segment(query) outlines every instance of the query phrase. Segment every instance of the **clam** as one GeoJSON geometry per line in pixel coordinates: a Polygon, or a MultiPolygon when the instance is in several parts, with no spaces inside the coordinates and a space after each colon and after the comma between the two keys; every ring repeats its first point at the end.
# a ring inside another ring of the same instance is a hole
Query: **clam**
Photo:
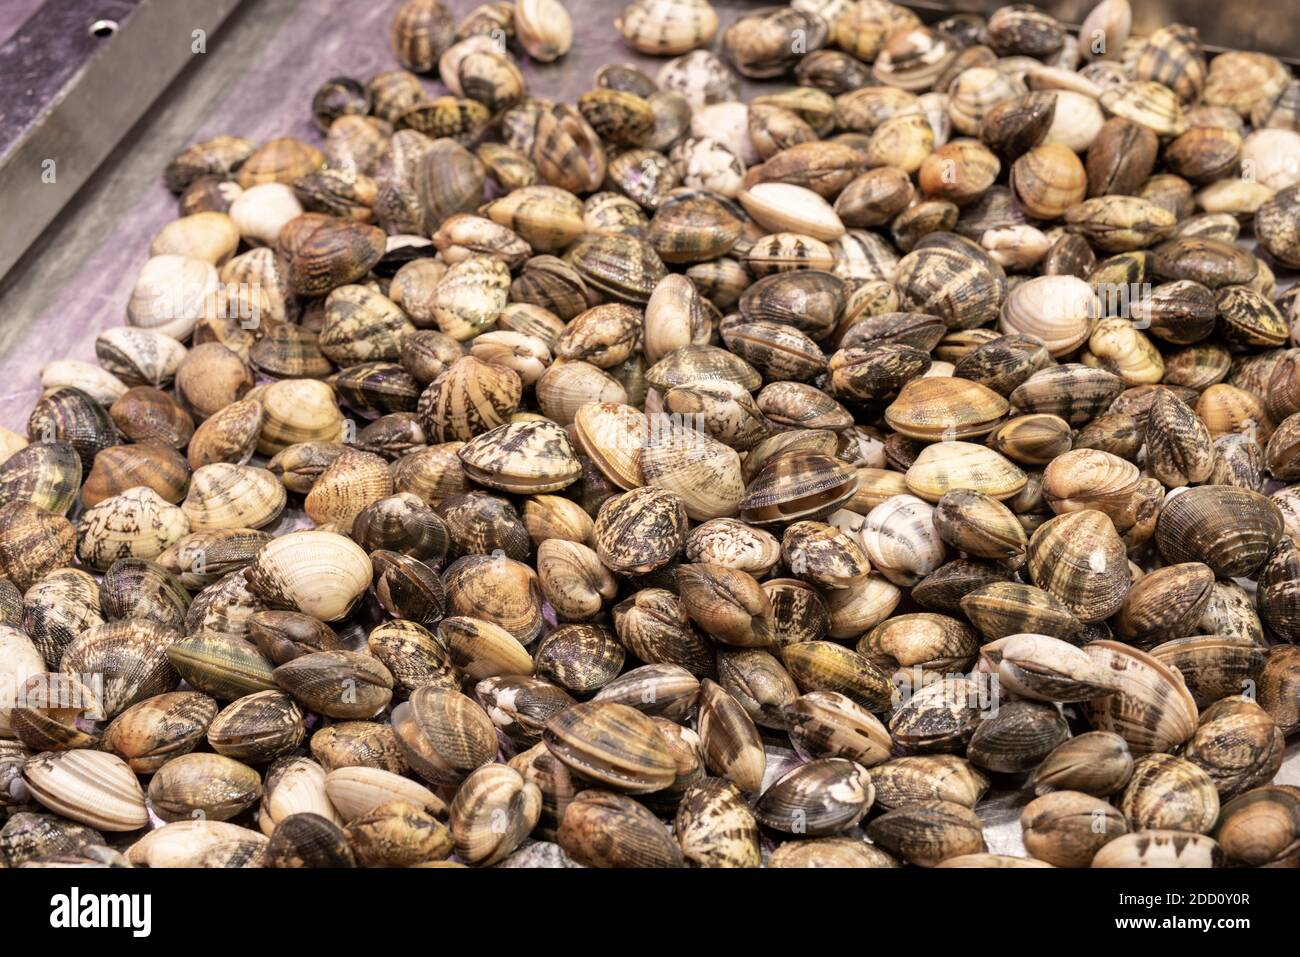
{"type": "Polygon", "coordinates": [[[209,531],[193,532],[184,536],[157,557],[158,564],[168,572],[178,576],[182,585],[191,589],[200,589],[217,581],[252,562],[258,550],[271,539],[270,533],[249,529],[218,529],[209,531]]]}
{"type": "Polygon", "coordinates": [[[943,442],[927,446],[918,454],[906,474],[907,487],[911,492],[928,501],[937,502],[952,489],[969,489],[995,500],[1013,497],[1024,488],[1026,475],[1015,465],[996,452],[983,446],[965,442],[943,442]]]}
{"type": "Polygon", "coordinates": [[[475,437],[457,452],[468,476],[492,488],[518,493],[546,492],[557,491],[577,479],[579,464],[567,436],[562,429],[548,421],[530,421],[507,424],[475,437]]]}
{"type": "Polygon", "coordinates": [[[1109,675],[1083,651],[1068,642],[1047,635],[1022,633],[1008,636],[997,641],[997,671],[1000,681],[1016,694],[1036,700],[1054,702],[1089,701],[1112,693],[1114,687],[1109,675]]]}
{"type": "Polygon", "coordinates": [[[1218,576],[1233,577],[1253,574],[1262,565],[1281,534],[1281,517],[1275,505],[1259,493],[1230,486],[1204,486],[1185,491],[1169,500],[1161,511],[1156,530],[1156,543],[1163,557],[1169,562],[1204,561],[1218,576]]]}
{"type": "Polygon", "coordinates": [[[1186,868],[1209,868],[1222,866],[1223,853],[1218,844],[1209,837],[1180,831],[1151,829],[1121,835],[1102,847],[1094,856],[1091,867],[1098,868],[1139,867],[1186,868]]]}
{"type": "MultiPolygon", "coordinates": [[[[108,412],[119,432],[131,441],[177,449],[181,449],[194,435],[194,420],[181,404],[164,392],[152,386],[139,385],[129,389],[109,407],[108,412]]],[[[225,404],[226,399],[238,398],[232,393],[226,393],[216,401],[225,404]]]]}
{"type": "Polygon", "coordinates": [[[274,678],[277,684],[308,709],[332,717],[342,719],[359,719],[373,716],[391,700],[394,681],[393,674],[371,655],[341,650],[308,653],[297,657],[274,669],[274,678]]]}
{"type": "Polygon", "coordinates": [[[103,746],[125,760],[136,773],[151,773],[174,757],[194,749],[202,740],[217,713],[217,703],[206,695],[191,691],[162,693],[140,702],[123,711],[110,723],[103,736],[103,746]]]}
{"type": "Polygon", "coordinates": [[[123,832],[137,830],[148,823],[144,794],[134,774],[120,757],[105,751],[75,750],[62,752],[47,752],[32,758],[24,765],[23,776],[35,800],[52,811],[101,831],[123,832]]]}
{"type": "Polygon", "coordinates": [[[617,591],[614,579],[601,563],[595,552],[582,543],[549,538],[538,546],[538,570],[540,587],[558,613],[571,620],[580,620],[593,617],[602,609],[604,600],[612,599],[617,591]]]}
{"type": "Polygon", "coordinates": [[[621,672],[624,659],[624,650],[610,630],[596,625],[570,624],[561,626],[546,636],[537,646],[534,663],[537,673],[575,694],[582,695],[598,690],[621,672]]]}
{"type": "Polygon", "coordinates": [[[1148,754],[1134,762],[1133,773],[1120,799],[1120,809],[1134,830],[1158,829],[1208,833],[1219,815],[1219,798],[1213,781],[1203,769],[1186,759],[1166,754],[1148,754]]]}
{"type": "Polygon", "coordinates": [[[76,725],[79,720],[94,720],[104,716],[103,706],[91,689],[74,676],[59,674],[33,674],[18,686],[13,694],[5,696],[17,706],[7,712],[9,731],[23,747],[34,752],[68,750],[96,745],[95,736],[82,730],[76,725]]]}
{"type": "Polygon", "coordinates": [[[604,790],[586,790],[577,794],[567,808],[556,836],[559,845],[575,861],[593,867],[683,867],[682,851],[672,833],[651,812],[631,798],[604,790]],[[624,834],[624,840],[612,844],[606,837],[611,833],[624,834]]]}
{"type": "Polygon", "coordinates": [[[414,692],[408,700],[394,708],[392,723],[402,755],[410,766],[422,777],[434,784],[457,784],[475,768],[491,762],[497,751],[496,738],[490,718],[474,701],[456,692],[426,684],[414,692]]]}
{"type": "Polygon", "coordinates": [[[1265,661],[1263,649],[1249,637],[1226,635],[1195,636],[1167,641],[1151,649],[1152,657],[1173,668],[1177,668],[1198,706],[1205,706],[1222,698],[1252,687],[1259,677],[1265,661]]]}
{"type": "Polygon", "coordinates": [[[613,571],[620,573],[645,573],[665,566],[676,556],[684,544],[687,516],[681,499],[675,493],[647,485],[608,500],[597,516],[593,533],[597,553],[603,563],[613,571]]]}
{"type": "Polygon", "coordinates": [[[922,800],[886,812],[868,824],[867,833],[873,842],[909,862],[923,867],[934,866],[954,857],[985,852],[985,844],[979,819],[967,807],[944,800],[922,800]]]}
{"type": "Polygon", "coordinates": [[[449,809],[449,823],[458,856],[471,865],[490,866],[511,853],[536,825],[541,809],[541,792],[535,784],[524,780],[518,771],[503,765],[487,765],[476,770],[462,783],[449,809]]]}
{"type": "Polygon", "coordinates": [[[155,557],[190,531],[189,519],[183,510],[167,502],[148,487],[135,487],[104,500],[87,511],[82,518],[78,553],[83,561],[95,568],[106,569],[119,558],[131,557],[149,559],[155,557]]]}
{"type": "Polygon", "coordinates": [[[980,689],[968,678],[942,678],[921,688],[895,710],[889,722],[890,731],[896,743],[907,753],[951,753],[963,749],[979,724],[983,700],[980,689]]]}
{"type": "Polygon", "coordinates": [[[306,732],[306,725],[302,711],[289,696],[279,691],[269,690],[256,692],[238,698],[214,717],[208,726],[206,737],[213,750],[219,754],[245,762],[259,764],[269,762],[289,754],[302,742],[306,732]]]}
{"type": "Polygon", "coordinates": [[[1300,796],[1294,786],[1271,785],[1254,789],[1236,797],[1224,804],[1214,836],[1230,860],[1249,866],[1288,865],[1294,861],[1296,852],[1297,824],[1300,819],[1300,796]]]}
{"type": "MultiPolygon", "coordinates": [[[[653,717],[682,720],[694,713],[700,684],[699,680],[682,666],[666,663],[639,666],[630,670],[602,687],[593,700],[626,704],[653,717]]],[[[660,729],[667,730],[660,723],[660,729]]]]}
{"type": "Polygon", "coordinates": [[[344,831],[357,859],[363,866],[382,867],[407,866],[446,859],[454,850],[454,841],[448,828],[416,805],[403,800],[393,800],[374,807],[350,821],[344,831]]]}
{"type": "Polygon", "coordinates": [[[263,426],[258,439],[257,450],[260,454],[271,456],[299,443],[339,441],[343,436],[345,426],[332,389],[326,383],[305,379],[290,379],[272,383],[259,396],[263,409],[263,426]]]}
{"type": "Polygon", "coordinates": [[[346,615],[369,586],[371,578],[371,561],[357,545],[340,535],[322,530],[291,533],[273,540],[262,548],[246,573],[249,589],[274,607],[300,611],[327,622],[338,620],[346,615]]]}
{"type": "Polygon", "coordinates": [[[1034,583],[1059,599],[1083,621],[1099,621],[1120,609],[1130,585],[1130,574],[1123,544],[1109,518],[1097,511],[1086,509],[1060,515],[1039,527],[1030,538],[1028,549],[1028,571],[1034,583]]]}
{"type": "Polygon", "coordinates": [[[675,595],[663,589],[643,589],[613,608],[613,619],[621,641],[637,657],[652,664],[667,663],[677,665],[692,674],[703,675],[711,670],[713,657],[712,646],[691,624],[684,607],[675,595]]]}
{"type": "Polygon", "coordinates": [[[1085,712],[1095,729],[1114,732],[1124,738],[1133,754],[1139,756],[1154,752],[1168,752],[1189,739],[1195,730],[1198,714],[1196,704],[1177,671],[1139,650],[1112,641],[1102,640],[1084,646],[1085,653],[1102,668],[1110,671],[1116,693],[1087,702],[1085,712]]]}
{"type": "Polygon", "coordinates": [[[168,650],[180,637],[180,631],[143,618],[107,622],[82,632],[65,648],[59,668],[69,675],[96,674],[100,683],[97,696],[102,704],[105,717],[110,718],[137,702],[169,690],[176,684],[176,673],[169,661],[168,650]]]}
{"type": "Polygon", "coordinates": [[[1031,778],[1037,794],[1042,795],[1056,790],[1077,791],[1099,797],[1106,797],[1119,791],[1129,781],[1134,763],[1124,739],[1112,732],[1094,731],[1075,736],[1061,743],[1042,762],[1031,778]]]}
{"type": "Polygon", "coordinates": [[[71,854],[92,846],[101,846],[104,838],[96,829],[52,814],[18,811],[8,819],[4,828],[0,830],[0,848],[5,854],[8,867],[21,867],[52,855],[71,854]]]}
{"type": "Polygon", "coordinates": [[[218,755],[204,754],[189,754],[176,757],[161,766],[150,781],[149,796],[151,807],[164,820],[179,820],[195,816],[218,821],[228,820],[259,800],[262,792],[261,777],[255,770],[235,760],[218,755]]]}
{"type": "Polygon", "coordinates": [[[311,738],[311,754],[328,772],[340,768],[362,768],[368,770],[380,770],[396,774],[408,769],[397,742],[393,726],[364,721],[333,723],[317,731],[311,738]]]}
{"type": "Polygon", "coordinates": [[[491,555],[467,555],[452,564],[444,577],[448,608],[453,614],[477,617],[506,631],[520,642],[529,643],[542,631],[541,597],[536,574],[530,567],[498,553],[491,555]]]}
{"type": "Polygon", "coordinates": [[[204,309],[208,297],[216,293],[219,280],[217,270],[210,262],[190,257],[169,254],[153,257],[146,262],[134,284],[127,310],[129,325],[180,340],[188,338],[204,309]]]}
{"type": "Polygon", "coordinates": [[[1280,767],[1284,748],[1284,735],[1265,710],[1245,696],[1230,696],[1216,702],[1203,711],[1196,731],[1185,747],[1183,756],[1209,775],[1221,799],[1225,801],[1272,780],[1280,767]]]}
{"type": "Polygon", "coordinates": [[[906,436],[927,441],[942,439],[948,442],[979,437],[993,430],[1008,410],[1008,401],[991,389],[974,381],[952,377],[920,377],[907,382],[885,412],[886,421],[897,431],[906,436]]]}
{"type": "Polygon", "coordinates": [[[476,698],[488,713],[496,726],[513,741],[525,747],[540,740],[547,720],[555,714],[573,705],[575,700],[563,689],[541,678],[524,675],[502,675],[483,678],[475,687],[476,698]]]}
{"type": "MultiPolygon", "coordinates": [[[[29,588],[47,573],[72,563],[77,535],[68,520],[25,502],[18,502],[0,507],[0,569],[6,578],[22,589],[29,588]]],[[[139,489],[143,493],[154,494],[146,489],[139,489]]],[[[166,504],[159,499],[159,505],[166,504]]]]}
{"type": "Polygon", "coordinates": [[[718,565],[702,564],[677,566],[676,579],[683,609],[704,632],[722,643],[743,647],[761,647],[771,643],[773,635],[772,603],[752,576],[740,570],[718,565]]]}
{"type": "Polygon", "coordinates": [[[76,499],[82,480],[82,470],[80,457],[72,445],[66,442],[52,441],[26,445],[10,454],[0,466],[0,499],[6,502],[25,501],[52,513],[66,515],[76,499]]]}
{"type": "Polygon", "coordinates": [[[193,687],[220,700],[233,701],[256,692],[276,689],[272,666],[251,643],[234,637],[208,632],[178,640],[167,646],[166,655],[175,671],[193,687]]]}
{"type": "Polygon", "coordinates": [[[1292,646],[1284,645],[1270,649],[1259,683],[1259,703],[1269,714],[1284,733],[1292,733],[1300,723],[1300,707],[1297,707],[1295,694],[1297,674],[1297,666],[1300,662],[1300,656],[1295,653],[1292,646]]]}
{"type": "Polygon", "coordinates": [[[188,820],[167,824],[145,835],[127,850],[127,860],[134,866],[166,867],[171,866],[219,866],[248,867],[260,862],[268,839],[260,832],[226,822],[199,820],[188,820]]]}
{"type": "Polygon", "coordinates": [[[346,821],[352,821],[391,801],[402,801],[418,807],[435,816],[443,816],[447,807],[432,791],[417,782],[390,771],[372,767],[353,766],[331,769],[325,776],[325,789],[330,801],[346,821]]]}
{"type": "Polygon", "coordinates": [[[1099,798],[1073,791],[1055,791],[1035,799],[1024,808],[1020,819],[1026,849],[1035,857],[1056,866],[1069,867],[1087,867],[1105,845],[1128,831],[1127,823],[1120,812],[1099,798]]]}
{"type": "Polygon", "coordinates": [[[915,584],[941,564],[945,553],[942,537],[934,522],[934,508],[913,495],[896,495],[876,506],[868,514],[860,534],[863,548],[873,567],[895,584],[906,586],[915,584]]]}
{"type": "Polygon", "coordinates": [[[649,718],[628,706],[607,701],[582,703],[554,714],[546,723],[542,739],[553,755],[575,772],[606,787],[633,794],[659,790],[672,782],[676,774],[676,767],[666,740],[649,718]]]}
{"type": "Polygon", "coordinates": [[[874,798],[874,790],[869,777],[862,767],[844,758],[826,758],[811,761],[794,769],[773,783],[759,798],[755,808],[755,815],[760,823],[779,831],[816,837],[836,833],[852,826],[867,812],[874,798]]]}
{"type": "Polygon", "coordinates": [[[761,789],[767,759],[754,723],[740,703],[720,686],[706,678],[700,686],[698,729],[706,763],[710,771],[729,780],[743,792],[758,793],[761,789]]]}
{"type": "Polygon", "coordinates": [[[738,788],[730,782],[716,778],[707,778],[689,787],[683,796],[674,821],[674,833],[687,861],[700,867],[756,867],[761,863],[758,823],[738,788]]]}
{"type": "Polygon", "coordinates": [[[285,488],[272,473],[264,469],[226,463],[216,463],[199,467],[192,476],[189,489],[181,508],[189,523],[188,531],[201,531],[229,528],[257,528],[275,521],[283,510],[286,499],[285,488]]]}
{"type": "Polygon", "coordinates": [[[266,865],[273,867],[314,867],[343,868],[356,866],[354,856],[346,835],[335,822],[317,813],[305,811],[289,815],[278,822],[269,839],[265,853],[266,865]]]}

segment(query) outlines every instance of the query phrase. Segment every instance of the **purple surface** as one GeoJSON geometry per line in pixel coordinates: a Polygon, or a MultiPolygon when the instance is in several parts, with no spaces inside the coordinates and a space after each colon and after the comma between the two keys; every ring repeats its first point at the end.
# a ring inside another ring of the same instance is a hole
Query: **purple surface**
{"type": "Polygon", "coordinates": [[[43,0],[5,0],[0,6],[0,45],[8,40],[29,17],[42,5],[43,0]]]}

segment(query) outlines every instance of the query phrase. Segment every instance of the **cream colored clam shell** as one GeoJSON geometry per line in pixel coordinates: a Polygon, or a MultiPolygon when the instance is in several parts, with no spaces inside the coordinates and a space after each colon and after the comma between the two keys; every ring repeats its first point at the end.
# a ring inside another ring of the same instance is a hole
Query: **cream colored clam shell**
{"type": "Polygon", "coordinates": [[[180,508],[165,501],[151,488],[137,486],[102,501],[86,512],[81,521],[78,553],[82,561],[101,571],[106,570],[119,558],[130,557],[152,559],[190,532],[189,520],[180,508]]]}
{"type": "Polygon", "coordinates": [[[896,495],[870,510],[860,533],[861,542],[873,567],[896,585],[912,586],[944,561],[945,547],[933,520],[934,507],[914,495],[896,495]]]}
{"type": "Polygon", "coordinates": [[[429,788],[409,778],[382,769],[358,766],[340,768],[330,771],[325,777],[325,790],[331,803],[345,821],[352,821],[381,805],[393,801],[404,801],[421,808],[440,809],[445,805],[429,788]]]}
{"type": "Polygon", "coordinates": [[[372,566],[367,554],[350,539],[333,532],[310,530],[296,532],[274,539],[260,550],[249,574],[250,585],[254,592],[327,622],[342,619],[371,584],[372,566]]]}
{"type": "Polygon", "coordinates": [[[327,776],[323,767],[313,759],[296,756],[284,765],[277,765],[276,776],[268,775],[267,788],[263,795],[258,812],[258,824],[263,833],[270,837],[277,824],[290,815],[301,813],[315,813],[341,826],[346,823],[333,806],[326,789],[327,776]]]}
{"type": "Polygon", "coordinates": [[[190,530],[197,531],[232,528],[258,528],[273,522],[283,510],[287,497],[285,488],[278,478],[268,470],[251,466],[226,463],[212,463],[196,469],[192,476],[188,493],[180,507],[189,520],[190,530]]]}
{"type": "Polygon", "coordinates": [[[73,387],[83,390],[102,405],[109,406],[127,391],[127,386],[116,375],[93,363],[75,359],[59,359],[42,366],[40,374],[40,385],[45,394],[64,387],[73,387]]]}
{"type": "Polygon", "coordinates": [[[185,867],[197,864],[203,855],[219,848],[241,846],[253,851],[264,847],[269,839],[256,831],[226,822],[203,820],[185,820],[167,824],[146,834],[132,845],[126,852],[127,859],[132,865],[153,868],[185,867]]]}
{"type": "Polygon", "coordinates": [[[96,338],[96,351],[100,364],[109,371],[128,380],[141,380],[146,384],[159,385],[172,379],[188,351],[182,343],[158,330],[127,326],[120,326],[105,330],[96,338]]]}
{"type": "Polygon", "coordinates": [[[793,231],[827,242],[836,240],[845,234],[845,227],[829,203],[819,195],[806,187],[785,183],[769,182],[757,184],[740,192],[737,197],[745,209],[763,227],[773,232],[793,231]]]}
{"type": "Polygon", "coordinates": [[[141,270],[131,294],[127,309],[128,319],[132,325],[154,330],[180,340],[188,338],[208,301],[217,291],[219,281],[217,269],[210,262],[176,255],[160,255],[149,259],[141,270]]]}
{"type": "Polygon", "coordinates": [[[0,624],[0,737],[10,737],[12,733],[10,726],[10,711],[15,704],[18,692],[30,676],[44,673],[46,669],[42,654],[22,630],[13,626],[0,624]]]}
{"type": "Polygon", "coordinates": [[[63,752],[47,752],[28,761],[22,773],[34,798],[49,810],[102,831],[122,832],[140,829],[149,822],[144,793],[135,774],[122,759],[108,752],[83,749],[63,752]]]}

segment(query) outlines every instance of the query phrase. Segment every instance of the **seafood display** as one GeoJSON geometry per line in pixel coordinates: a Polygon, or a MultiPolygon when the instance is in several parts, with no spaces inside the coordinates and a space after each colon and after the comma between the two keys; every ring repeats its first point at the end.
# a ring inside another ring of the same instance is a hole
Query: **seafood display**
{"type": "Polygon", "coordinates": [[[514,0],[455,10],[444,0],[394,2],[382,71],[328,79],[302,109],[313,134],[255,141],[232,132],[189,144],[159,173],[179,215],[139,245],[149,256],[88,361],[64,357],[32,371],[42,390],[23,431],[0,430],[0,867],[1279,867],[1300,865],[1300,623],[1300,298],[1288,282],[1300,265],[1300,79],[1270,55],[1205,51],[1195,30],[1175,23],[1138,36],[1127,0],[1103,0],[1077,29],[1025,3],[937,20],[887,0],[811,0],[733,11],[699,0],[631,0],[607,27],[638,61],[604,65],[569,103],[530,90],[537,70],[565,70],[579,10],[556,0],[514,0]]]}

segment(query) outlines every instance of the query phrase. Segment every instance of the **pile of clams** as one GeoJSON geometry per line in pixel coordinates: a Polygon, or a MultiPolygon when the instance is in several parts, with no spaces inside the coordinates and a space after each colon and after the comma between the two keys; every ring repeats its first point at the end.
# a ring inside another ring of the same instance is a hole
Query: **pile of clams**
{"type": "Polygon", "coordinates": [[[406,0],[391,23],[392,70],[326,82],[310,105],[321,135],[256,142],[228,134],[186,147],[163,172],[181,215],[154,236],[120,325],[97,336],[94,362],[51,362],[24,432],[0,436],[0,866],[963,867],[1296,866],[1300,861],[1300,786],[1281,766],[1300,729],[1300,329],[1300,296],[1279,290],[1300,261],[1300,79],[1262,53],[1205,53],[1195,31],[1177,24],[1134,36],[1128,0],[1102,0],[1078,33],[1026,4],[929,23],[889,0],[802,0],[721,20],[707,0],[631,0],[614,24],[632,52],[665,58],[655,70],[610,63],[572,105],[534,97],[520,61],[563,58],[574,30],[559,0],[492,1],[459,18],[438,0],[406,0]],[[1019,836],[989,838],[990,795],[1019,812],[1019,836]],[[768,81],[747,103],[739,79],[768,81]]]}

